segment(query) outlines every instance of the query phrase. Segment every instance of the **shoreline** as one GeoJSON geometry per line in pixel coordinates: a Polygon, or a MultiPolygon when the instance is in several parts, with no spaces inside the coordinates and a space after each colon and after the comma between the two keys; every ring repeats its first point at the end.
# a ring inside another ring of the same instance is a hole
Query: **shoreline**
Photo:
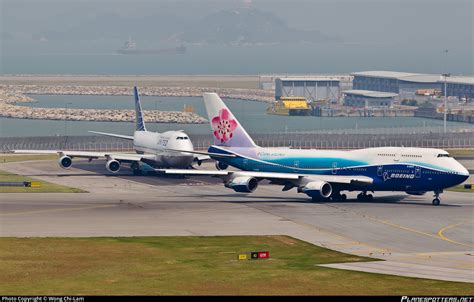
{"type": "MultiPolygon", "coordinates": [[[[133,96],[133,88],[121,86],[80,86],[58,85],[0,85],[0,117],[23,119],[84,121],[113,122],[132,122],[136,119],[134,110],[102,109],[38,108],[20,105],[35,102],[34,95],[86,95],[109,96],[133,96]]],[[[249,101],[272,102],[274,97],[272,91],[253,89],[231,88],[189,87],[162,87],[146,86],[140,88],[140,95],[145,96],[180,97],[201,97],[204,92],[215,92],[224,98],[242,99],[249,101]]],[[[145,115],[145,122],[156,123],[167,123],[200,124],[207,123],[207,119],[193,112],[146,110],[145,115]]]]}
{"type": "Polygon", "coordinates": [[[51,74],[47,75],[39,74],[4,74],[0,76],[0,82],[4,85],[55,85],[64,86],[68,85],[91,86],[135,86],[172,87],[204,87],[227,88],[258,89],[260,77],[257,75],[81,75],[69,75],[51,74]]]}

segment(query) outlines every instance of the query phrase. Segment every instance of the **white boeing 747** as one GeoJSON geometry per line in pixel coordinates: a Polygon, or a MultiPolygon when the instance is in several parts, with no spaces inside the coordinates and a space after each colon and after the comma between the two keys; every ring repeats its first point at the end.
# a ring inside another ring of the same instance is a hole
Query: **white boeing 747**
{"type": "MultiPolygon", "coordinates": [[[[281,185],[284,191],[296,188],[298,193],[304,193],[314,200],[347,200],[343,191],[359,191],[358,200],[372,200],[372,195],[366,192],[385,191],[400,191],[416,195],[421,195],[429,191],[434,192],[433,205],[440,205],[439,195],[445,189],[464,182],[469,176],[469,172],[447,152],[441,149],[423,148],[389,147],[371,148],[347,151],[337,150],[309,150],[282,148],[264,148],[258,147],[216,93],[204,93],[204,99],[214,138],[214,144],[205,152],[191,151],[195,154],[205,154],[218,161],[216,165],[219,171],[172,169],[157,169],[165,174],[192,175],[205,175],[223,178],[224,185],[238,192],[250,193],[254,191],[262,179],[270,180],[271,184],[281,185]],[[229,165],[241,170],[239,171],[224,171],[229,165]]],[[[173,149],[177,152],[185,150],[173,149]]]]}
{"type": "Polygon", "coordinates": [[[204,160],[210,159],[208,155],[195,155],[191,153],[172,152],[167,150],[169,148],[192,152],[194,150],[193,145],[187,134],[182,131],[169,131],[161,133],[147,131],[144,122],[141,103],[138,93],[137,87],[134,87],[134,91],[136,118],[136,129],[133,136],[129,136],[117,134],[89,131],[92,133],[124,139],[133,140],[133,147],[137,154],[129,153],[101,152],[76,151],[62,150],[13,150],[14,153],[56,154],[60,157],[58,161],[60,167],[67,169],[71,167],[73,158],[87,158],[90,160],[100,158],[106,158],[106,167],[108,171],[115,173],[119,171],[123,163],[129,164],[135,174],[140,174],[142,170],[142,162],[153,168],[188,168],[196,161],[199,165],[204,160]]]}

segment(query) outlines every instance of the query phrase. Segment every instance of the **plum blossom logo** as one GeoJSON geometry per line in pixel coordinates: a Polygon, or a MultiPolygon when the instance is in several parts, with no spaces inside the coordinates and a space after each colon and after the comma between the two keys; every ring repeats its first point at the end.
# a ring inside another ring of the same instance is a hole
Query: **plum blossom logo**
{"type": "Polygon", "coordinates": [[[236,120],[230,118],[230,114],[228,110],[224,108],[219,111],[219,115],[212,119],[212,125],[214,137],[222,143],[224,143],[229,140],[233,137],[233,131],[237,128],[237,124],[236,120]]]}

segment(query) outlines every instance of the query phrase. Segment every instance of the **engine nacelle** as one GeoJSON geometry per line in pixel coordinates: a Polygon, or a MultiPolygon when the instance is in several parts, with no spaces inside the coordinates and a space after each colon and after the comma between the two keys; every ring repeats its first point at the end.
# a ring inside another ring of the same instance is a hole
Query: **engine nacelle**
{"type": "Polygon", "coordinates": [[[69,169],[71,167],[72,163],[72,159],[68,156],[63,156],[59,158],[58,163],[61,168],[65,169],[69,169]]]}
{"type": "Polygon", "coordinates": [[[106,169],[111,172],[113,173],[117,173],[120,169],[120,162],[114,159],[111,159],[107,161],[106,165],[106,169]]]}
{"type": "Polygon", "coordinates": [[[331,196],[332,191],[332,187],[330,183],[322,181],[310,181],[305,185],[301,187],[298,188],[298,192],[307,194],[308,196],[313,197],[320,197],[327,198],[331,196]]]}
{"type": "Polygon", "coordinates": [[[411,195],[415,195],[420,196],[426,194],[426,191],[406,191],[407,194],[411,195]]]}
{"type": "Polygon", "coordinates": [[[215,165],[217,170],[224,170],[228,168],[228,164],[227,164],[217,161],[215,165]]]}
{"type": "Polygon", "coordinates": [[[225,186],[231,188],[237,192],[251,193],[251,192],[255,191],[258,186],[258,181],[256,178],[252,177],[242,176],[237,176],[239,177],[235,177],[226,183],[225,186]]]}

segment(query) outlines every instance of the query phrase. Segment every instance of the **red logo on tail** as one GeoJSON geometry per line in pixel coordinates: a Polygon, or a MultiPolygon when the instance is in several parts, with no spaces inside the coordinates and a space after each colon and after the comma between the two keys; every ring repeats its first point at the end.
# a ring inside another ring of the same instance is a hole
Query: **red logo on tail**
{"type": "Polygon", "coordinates": [[[223,143],[231,139],[233,135],[233,131],[237,128],[237,124],[236,120],[230,118],[230,112],[226,109],[221,109],[218,116],[214,117],[212,120],[212,125],[214,137],[222,143],[223,143]]]}

